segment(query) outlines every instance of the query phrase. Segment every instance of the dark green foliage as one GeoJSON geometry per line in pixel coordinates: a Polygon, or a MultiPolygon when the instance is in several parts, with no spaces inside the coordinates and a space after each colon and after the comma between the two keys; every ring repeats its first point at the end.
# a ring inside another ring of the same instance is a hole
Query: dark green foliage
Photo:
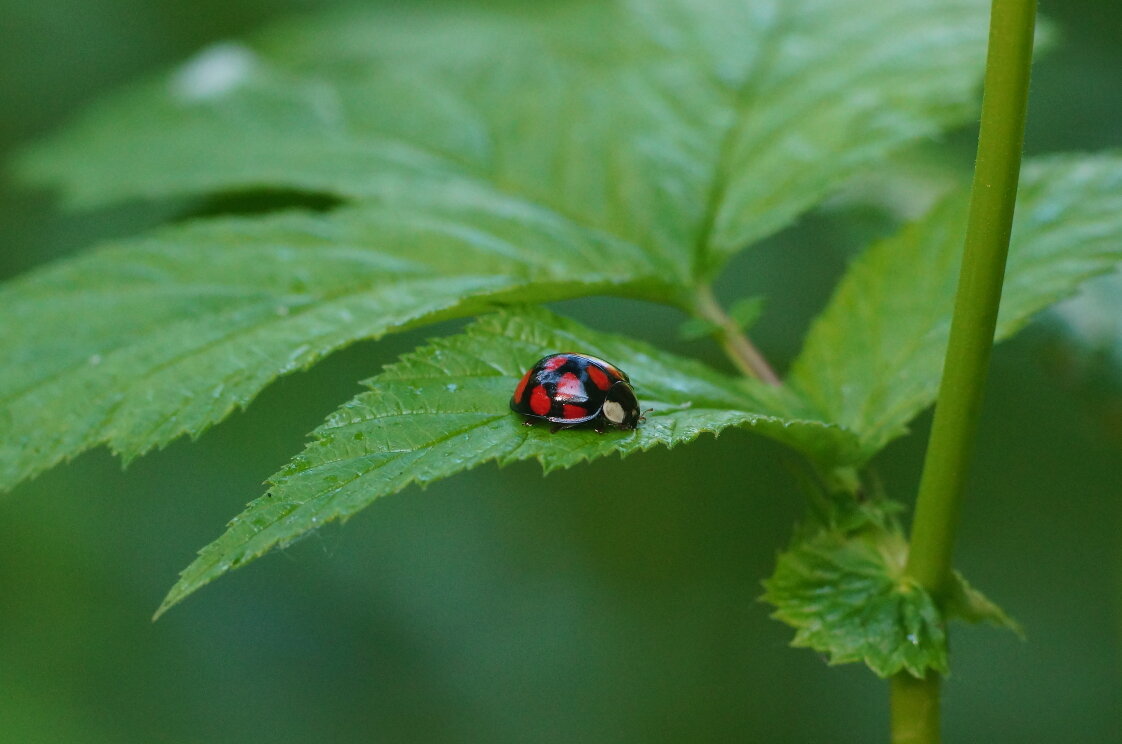
{"type": "Polygon", "coordinates": [[[792,644],[824,653],[831,664],[863,662],[878,675],[887,678],[903,670],[920,678],[930,670],[948,673],[946,617],[956,617],[973,623],[986,622],[1022,634],[1020,626],[957,573],[953,594],[942,609],[927,591],[903,573],[909,546],[894,517],[900,506],[880,498],[871,502],[855,501],[847,494],[837,494],[831,499],[813,496],[814,514],[797,533],[791,545],[779,555],[775,572],[765,583],[763,599],[776,608],[773,616],[797,629],[792,644]]]}
{"type": "Polygon", "coordinates": [[[705,3],[643,2],[581,4],[532,15],[481,10],[422,14],[352,11],[271,30],[250,46],[219,44],[174,72],[108,101],[24,159],[22,169],[31,178],[61,185],[70,202],[87,205],[268,187],[335,194],[354,206],[319,216],[285,215],[187,226],[32,275],[0,296],[0,343],[12,352],[0,361],[0,419],[23,424],[0,442],[0,488],[102,442],[129,458],[186,433],[194,436],[252,399],[267,382],[352,342],[422,322],[481,311],[483,299],[542,300],[608,291],[689,306],[695,282],[714,273],[733,252],[779,228],[880,156],[968,116],[983,46],[984,1],[937,8],[926,2],[744,4],[719,0],[705,3]]]}
{"type": "Polygon", "coordinates": [[[902,576],[907,543],[897,530],[871,529],[853,534],[827,529],[800,541],[779,556],[775,574],[766,581],[764,599],[777,608],[773,616],[797,628],[793,645],[808,647],[826,654],[831,663],[864,662],[877,674],[885,678],[904,670],[921,677],[929,669],[947,673],[946,634],[943,619],[930,595],[918,585],[902,576]]]}
{"type": "MultiPolygon", "coordinates": [[[[622,1],[568,5],[539,13],[451,10],[415,14],[353,10],[269,30],[248,45],[219,44],[175,71],[108,100],[20,161],[27,178],[59,186],[69,203],[85,206],[277,189],[338,198],[336,210],[201,219],[104,246],[0,287],[0,489],[102,443],[127,460],[184,435],[196,436],[249,402],[269,383],[349,344],[440,320],[504,310],[402,358],[328,418],[309,445],[184,573],[160,611],[222,574],[412,483],[423,485],[486,462],[539,461],[547,472],[617,452],[624,455],[738,427],[778,440],[805,456],[819,476],[839,482],[896,438],[935,395],[946,339],[966,202],[960,192],[856,260],[810,333],[784,387],[727,378],[697,363],[578,325],[525,304],[607,293],[665,303],[696,314],[699,293],[734,254],[778,230],[893,153],[971,117],[984,46],[986,2],[622,1]],[[562,349],[594,353],[624,366],[652,414],[636,432],[549,431],[524,427],[505,405],[518,376],[541,354],[562,349]]],[[[825,651],[835,662],[863,660],[880,674],[946,668],[944,615],[922,590],[899,578],[905,541],[888,523],[818,527],[794,541],[767,587],[778,617],[798,628],[795,643],[825,651]]],[[[1122,159],[1066,155],[1026,165],[998,334],[1003,337],[1122,258],[1122,159]]],[[[1012,621],[963,582],[946,612],[1010,626],[1012,621]]],[[[741,298],[730,313],[735,326],[748,327],[760,313],[761,298],[741,298]]],[[[684,326],[685,335],[710,335],[715,326],[695,317],[684,326]]]]}
{"type": "MultiPolygon", "coordinates": [[[[838,422],[861,435],[864,454],[870,457],[906,430],[907,423],[934,400],[946,346],[965,226],[966,196],[957,192],[904,231],[873,246],[851,266],[830,304],[814,324],[791,374],[790,384],[808,398],[823,420],[838,422]]],[[[1112,270],[1122,258],[1122,157],[1101,155],[1056,157],[1025,161],[996,336],[1003,339],[1020,329],[1036,312],[1069,295],[1087,278],[1112,270]]]]}
{"type": "Polygon", "coordinates": [[[622,456],[661,445],[672,447],[731,426],[748,428],[802,450],[813,458],[837,463],[855,455],[854,435],[830,424],[791,418],[776,392],[761,384],[722,377],[698,364],[619,337],[597,333],[545,311],[528,309],[486,316],[462,333],[424,346],[364,384],[370,389],[331,414],[306,450],[270,480],[270,490],[230,523],[227,533],[202,551],[167,598],[162,610],[222,574],[329,521],[347,517],[381,497],[413,483],[426,484],[489,461],[501,464],[535,458],[547,472],[618,452],[622,456]],[[551,433],[549,426],[528,426],[508,408],[508,401],[523,371],[544,354],[562,349],[577,349],[618,363],[636,382],[641,405],[652,409],[638,430],[597,433],[587,428],[551,433]]]}

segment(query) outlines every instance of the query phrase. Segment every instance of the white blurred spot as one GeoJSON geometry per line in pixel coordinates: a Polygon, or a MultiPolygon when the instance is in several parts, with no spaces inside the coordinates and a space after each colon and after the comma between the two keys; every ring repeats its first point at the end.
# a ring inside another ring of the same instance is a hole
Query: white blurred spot
{"type": "Polygon", "coordinates": [[[231,42],[221,42],[203,50],[180,67],[170,80],[171,94],[188,101],[197,101],[211,99],[224,95],[234,90],[248,78],[256,63],[256,55],[245,46],[231,42]]]}
{"type": "Polygon", "coordinates": [[[91,366],[95,366],[99,365],[102,361],[102,356],[99,354],[93,354],[88,358],[88,362],[91,366]]]}
{"type": "Polygon", "coordinates": [[[1118,362],[1122,364],[1122,274],[1114,273],[1085,282],[1080,288],[1079,294],[1054,306],[1051,311],[1064,322],[1080,341],[1092,349],[1110,352],[1118,362]]]}

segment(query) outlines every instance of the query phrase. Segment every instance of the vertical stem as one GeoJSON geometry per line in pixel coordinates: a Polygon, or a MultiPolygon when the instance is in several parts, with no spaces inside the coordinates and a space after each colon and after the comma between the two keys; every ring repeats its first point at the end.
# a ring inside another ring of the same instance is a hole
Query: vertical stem
{"type": "Polygon", "coordinates": [[[891,707],[891,741],[895,744],[928,744],[939,741],[940,730],[939,709],[939,688],[941,680],[937,673],[931,671],[925,679],[918,679],[904,672],[890,679],[891,707]]]}
{"type": "Polygon", "coordinates": [[[962,265],[944,369],[921,480],[906,571],[936,596],[945,592],[951,573],[951,547],[992,348],[1019,174],[1035,11],[1034,0],[994,0],[978,153],[962,265]]]}
{"type": "MultiPolygon", "coordinates": [[[[1035,16],[1035,0],[993,0],[978,150],[962,264],[946,358],[918,494],[905,573],[931,592],[938,602],[944,597],[951,581],[951,553],[992,347],[1019,175],[1035,16]]],[[[938,742],[938,680],[932,675],[926,680],[895,678],[892,685],[893,742],[924,744],[938,742]],[[914,727],[903,729],[905,706],[918,716],[914,727]]]]}

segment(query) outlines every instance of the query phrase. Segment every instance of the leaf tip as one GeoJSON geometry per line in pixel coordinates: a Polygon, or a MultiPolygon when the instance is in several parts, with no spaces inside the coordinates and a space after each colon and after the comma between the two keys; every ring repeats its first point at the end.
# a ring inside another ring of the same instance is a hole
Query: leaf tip
{"type": "Polygon", "coordinates": [[[195,590],[195,588],[190,588],[185,591],[182,587],[182,579],[172,587],[153,614],[151,618],[151,622],[155,623],[169,610],[180,602],[195,590]]]}

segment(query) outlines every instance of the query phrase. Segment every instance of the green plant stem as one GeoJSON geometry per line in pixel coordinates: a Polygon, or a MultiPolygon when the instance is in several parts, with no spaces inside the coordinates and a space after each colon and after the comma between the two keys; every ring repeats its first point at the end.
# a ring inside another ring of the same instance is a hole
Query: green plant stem
{"type": "MultiPolygon", "coordinates": [[[[976,431],[994,336],[1019,175],[1035,18],[1035,0],[993,0],[978,150],[962,263],[944,369],[918,494],[905,573],[930,592],[938,602],[945,597],[952,577],[951,556],[967,471],[976,431]]],[[[892,682],[893,721],[903,720],[909,710],[917,716],[916,727],[907,728],[908,738],[893,738],[894,743],[931,744],[939,740],[937,719],[939,680],[930,678],[921,684],[901,678],[892,682]],[[926,728],[916,728],[926,719],[926,728]]]]}
{"type": "Polygon", "coordinates": [[[918,679],[907,673],[901,673],[891,679],[891,741],[895,744],[928,744],[939,739],[940,726],[939,713],[939,694],[940,678],[937,673],[931,672],[923,679],[918,679]]]}
{"type": "Polygon", "coordinates": [[[695,296],[694,311],[702,318],[716,325],[719,333],[718,339],[730,359],[742,373],[772,385],[780,385],[781,381],[764,357],[716,300],[709,286],[704,284],[698,290],[695,296]]]}

